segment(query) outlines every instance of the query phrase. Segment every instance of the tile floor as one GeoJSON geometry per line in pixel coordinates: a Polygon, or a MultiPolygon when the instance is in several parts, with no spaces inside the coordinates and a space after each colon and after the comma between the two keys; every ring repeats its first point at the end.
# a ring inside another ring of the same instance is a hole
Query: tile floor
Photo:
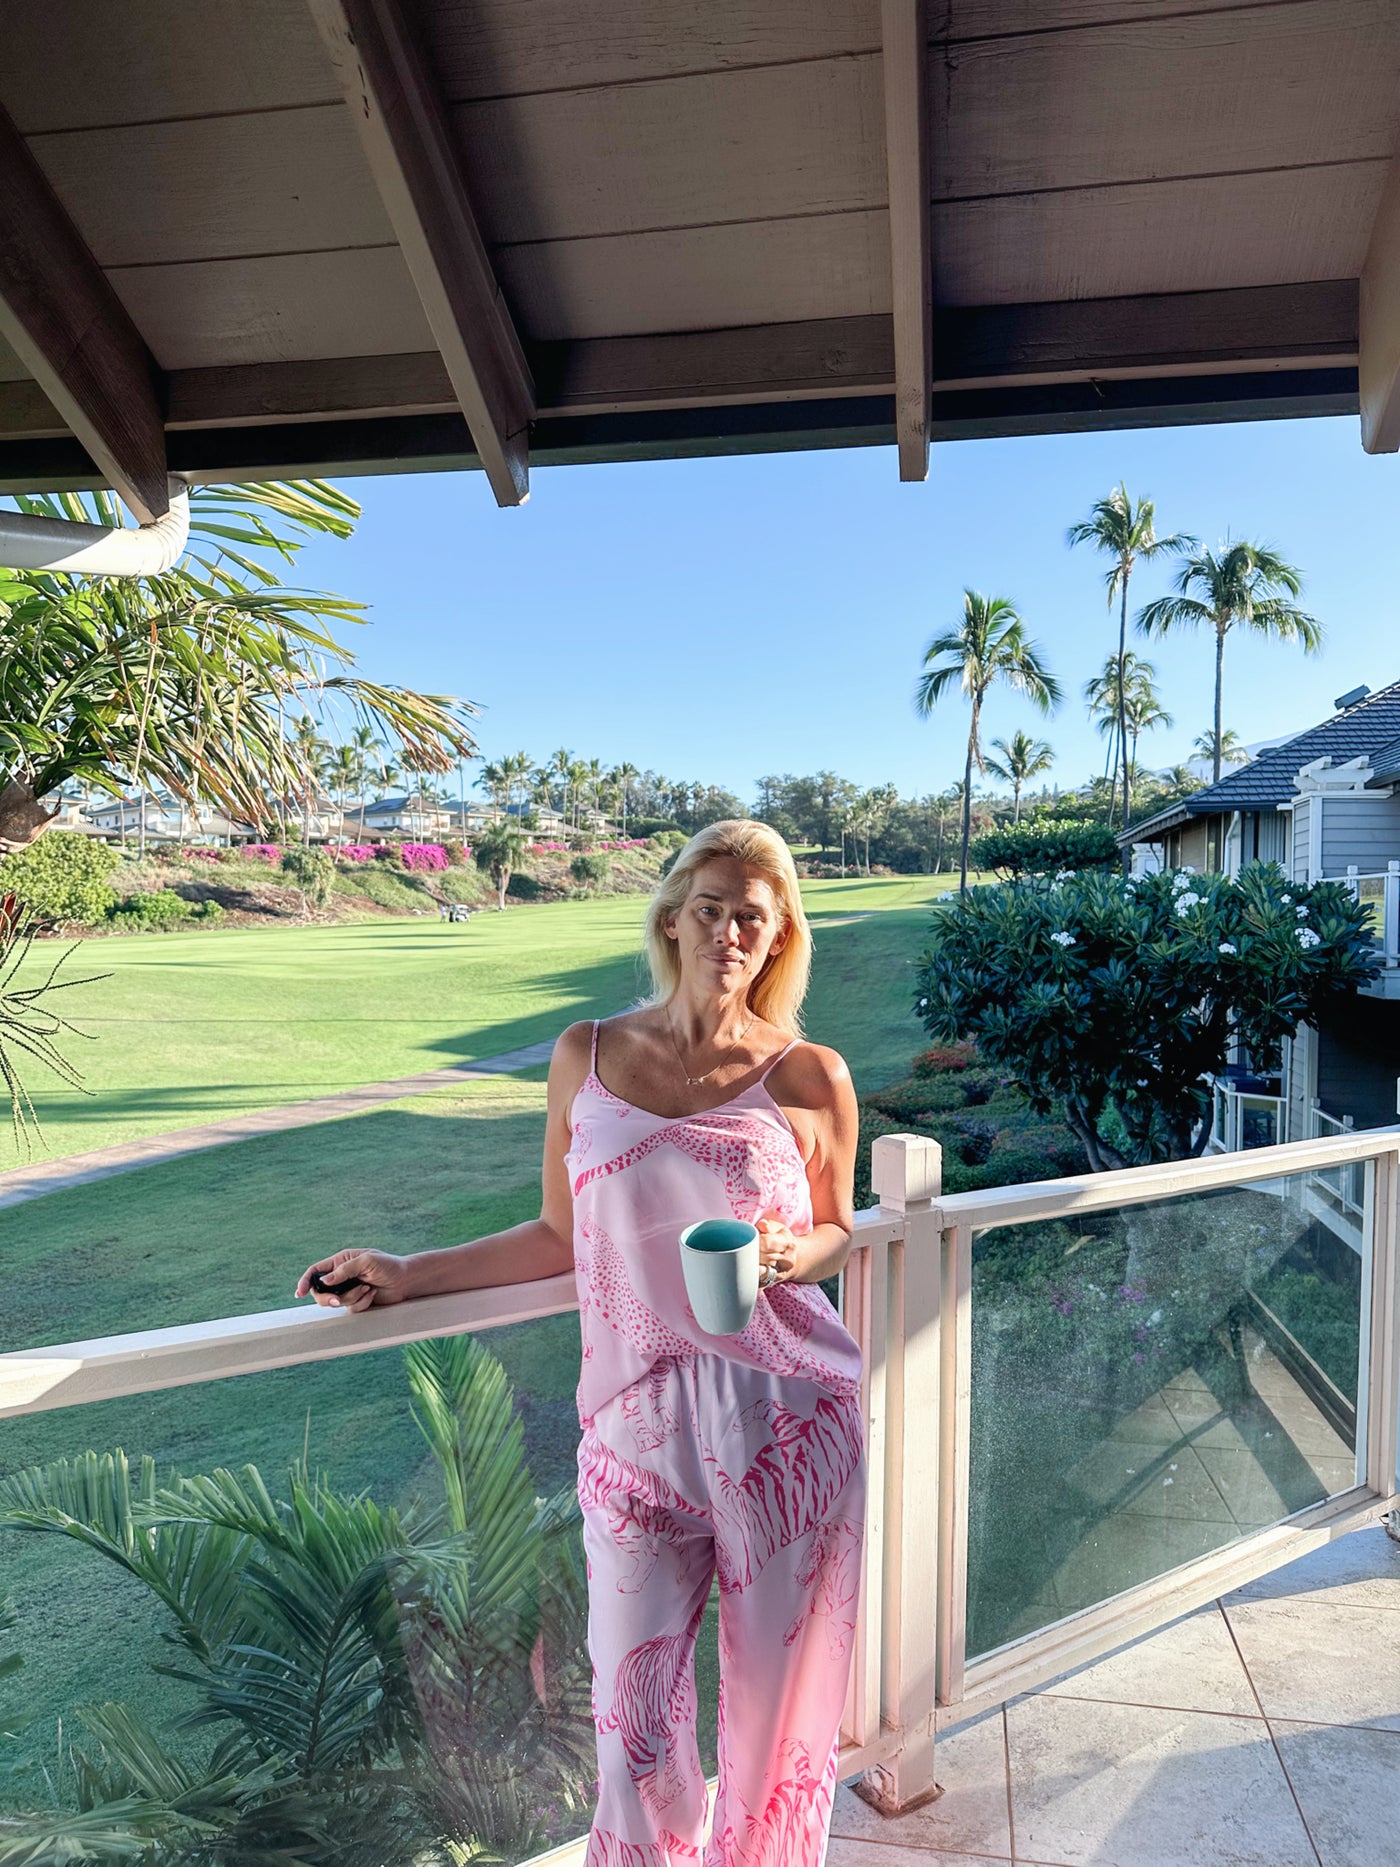
{"type": "Polygon", "coordinates": [[[940,1735],[937,1774],[945,1794],[904,1819],[885,1819],[843,1785],[837,1793],[827,1867],[967,1867],[1012,1862],[1038,1867],[1400,1867],[1400,1548],[1377,1523],[1351,1533],[1103,1658],[940,1735]]]}

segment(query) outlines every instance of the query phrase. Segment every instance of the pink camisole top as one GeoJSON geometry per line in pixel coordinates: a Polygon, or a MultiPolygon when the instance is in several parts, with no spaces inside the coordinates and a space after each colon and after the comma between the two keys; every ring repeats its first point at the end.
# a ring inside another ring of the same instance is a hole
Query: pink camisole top
{"type": "Polygon", "coordinates": [[[582,1365],[577,1397],[580,1425],[587,1426],[605,1402],[645,1378],[662,1358],[715,1354],[783,1376],[805,1379],[842,1398],[860,1393],[860,1350],[823,1291],[815,1285],[782,1280],[759,1294],[752,1319],[740,1334],[714,1337],[701,1329],[688,1302],[677,1239],[685,1226],[700,1219],[777,1217],[800,1237],[814,1222],[804,1161],[792,1126],[764,1084],[778,1057],[756,1082],[717,1107],[681,1118],[660,1116],[615,1097],[601,1082],[596,1072],[598,1023],[593,1023],[591,1070],[573,1101],[571,1144],[566,1157],[573,1197],[575,1263],[582,1334],[582,1365]]]}

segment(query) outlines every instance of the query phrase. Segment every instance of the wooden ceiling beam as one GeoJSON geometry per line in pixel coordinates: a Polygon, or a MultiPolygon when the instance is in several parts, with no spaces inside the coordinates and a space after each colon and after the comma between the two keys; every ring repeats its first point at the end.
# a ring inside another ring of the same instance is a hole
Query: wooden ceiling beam
{"type": "Polygon", "coordinates": [[[106,480],[142,524],[151,522],[169,511],[160,375],[140,335],[9,116],[0,107],[0,332],[106,480]]]}
{"type": "Polygon", "coordinates": [[[928,29],[926,0],[882,0],[882,61],[892,277],[897,441],[901,481],[923,481],[928,473],[932,375],[932,292],[928,91],[928,29]]]}
{"type": "Polygon", "coordinates": [[[1400,452],[1400,157],[1392,159],[1373,229],[1360,281],[1359,324],[1359,382],[1362,443],[1368,453],[1400,452]]]}
{"type": "Polygon", "coordinates": [[[498,503],[515,506],[528,498],[528,425],[534,414],[534,391],[529,367],[483,241],[433,74],[405,19],[402,0],[310,0],[311,10],[328,49],[374,177],[458,401],[498,503]]]}

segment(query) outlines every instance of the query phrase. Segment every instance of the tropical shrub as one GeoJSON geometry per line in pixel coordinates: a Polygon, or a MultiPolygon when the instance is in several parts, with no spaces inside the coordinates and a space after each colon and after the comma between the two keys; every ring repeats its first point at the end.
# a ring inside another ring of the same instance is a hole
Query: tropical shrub
{"type": "Polygon", "coordinates": [[[935,1045],[918,1054],[913,1060],[912,1073],[917,1076],[929,1076],[965,1070],[976,1061],[976,1047],[969,1042],[950,1045],[935,1045]]]}
{"type": "Polygon", "coordinates": [[[1366,912],[1339,883],[1291,884],[1275,864],[1253,864],[1236,879],[1182,870],[1127,881],[1107,873],[1078,876],[1046,885],[1015,884],[978,889],[939,908],[916,975],[916,1013],[933,1039],[974,1039],[984,1060],[1005,1074],[1040,1115],[1060,1110],[1095,1169],[1199,1155],[1211,1131],[1208,1074],[1220,1072],[1237,1045],[1263,1073],[1277,1068],[1282,1039],[1377,973],[1366,912]]]}
{"type": "Polygon", "coordinates": [[[605,885],[609,877],[611,865],[607,856],[601,853],[576,855],[571,862],[569,871],[572,878],[580,887],[600,889],[605,885]]]}
{"type": "Polygon", "coordinates": [[[216,1738],[205,1764],[184,1763],[132,1705],[77,1706],[80,1736],[68,1808],[42,1789],[8,1793],[0,1827],[0,1859],[42,1867],[86,1862],[341,1867],[528,1859],[555,1839],[543,1814],[551,1802],[580,1821],[596,1773],[586,1632],[586,1578],[574,1484],[547,1498],[536,1497],[511,1390],[499,1361],[470,1336],[415,1344],[404,1353],[414,1413],[437,1468],[436,1497],[386,1509],[367,1494],[343,1494],[298,1464],[275,1489],[254,1466],[197,1475],[158,1474],[151,1459],[97,1451],[0,1479],[0,1531],[61,1536],[147,1590],[169,1617],[170,1665],[198,1694],[184,1730],[209,1728],[216,1738]]]}
{"type": "Polygon", "coordinates": [[[115,924],[143,930],[164,931],[190,919],[194,911],[194,905],[170,887],[154,891],[134,891],[115,903],[110,911],[109,918],[115,924]]]}
{"type": "Polygon", "coordinates": [[[282,848],[277,845],[261,843],[245,844],[241,853],[248,858],[263,862],[270,866],[279,866],[282,858],[282,848]]]}
{"type": "Polygon", "coordinates": [[[50,830],[22,849],[0,859],[0,894],[12,892],[25,903],[32,924],[44,926],[91,925],[103,919],[116,899],[109,880],[120,862],[116,851],[77,831],[50,830]]]}
{"type": "Polygon", "coordinates": [[[1044,819],[991,830],[975,838],[971,846],[972,863],[977,870],[992,871],[1007,879],[1093,869],[1109,870],[1119,866],[1122,858],[1113,833],[1106,825],[1069,819],[1044,819]]]}
{"type": "Polygon", "coordinates": [[[525,839],[520,830],[504,821],[491,824],[478,838],[475,848],[476,864],[490,875],[498,890],[498,909],[503,912],[513,872],[518,867],[525,848],[525,839]]]}
{"type": "Polygon", "coordinates": [[[313,907],[322,908],[328,903],[335,888],[335,862],[329,851],[320,847],[304,847],[288,850],[283,854],[280,867],[301,894],[303,914],[308,913],[313,907]]]}
{"type": "Polygon", "coordinates": [[[672,820],[661,818],[633,818],[629,824],[629,828],[633,836],[639,839],[647,839],[662,835],[678,835],[684,843],[688,834],[672,820]]]}

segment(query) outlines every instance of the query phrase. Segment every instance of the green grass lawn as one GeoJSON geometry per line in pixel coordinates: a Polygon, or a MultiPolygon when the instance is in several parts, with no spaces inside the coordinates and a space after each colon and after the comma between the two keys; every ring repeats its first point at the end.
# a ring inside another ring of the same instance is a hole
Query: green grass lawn
{"type": "MultiPolygon", "coordinates": [[[[115,978],[90,990],[103,1015],[86,1019],[99,1038],[85,1056],[94,1098],[46,1097],[42,1110],[54,1152],[68,1152],[515,1047],[552,1034],[571,1018],[619,1010],[642,989],[635,959],[643,904],[635,898],[561,904],[478,918],[467,927],[389,923],[88,942],[78,961],[112,967],[115,978]]],[[[6,1268],[3,1345],[14,1348],[284,1306],[304,1264],[348,1242],[411,1252],[474,1237],[537,1212],[545,1070],[402,1099],[358,1116],[229,1145],[0,1211],[0,1260],[6,1268]]],[[[272,1482],[304,1445],[342,1488],[401,1498],[428,1477],[397,1350],[0,1422],[0,1473],[115,1444],[190,1472],[253,1461],[272,1482]]],[[[36,1714],[26,1746],[37,1755],[75,1703],[92,1698],[134,1699],[159,1719],[179,1717],[185,1688],[150,1674],[165,1618],[130,1579],[57,1538],[0,1533],[0,1595],[14,1599],[26,1669],[4,1699],[36,1714]]],[[[910,975],[933,896],[948,884],[912,879],[812,883],[805,892],[817,946],[807,1030],[846,1054],[861,1089],[901,1077],[921,1035],[910,1014],[910,975]]],[[[573,1481],[578,1320],[570,1314],[492,1332],[486,1339],[513,1381],[537,1491],[573,1481]]],[[[706,1764],[712,1768],[716,1672],[713,1601],[698,1660],[706,1764]]]]}
{"type": "MultiPolygon", "coordinates": [[[[573,1019],[619,1011],[646,989],[638,956],[645,899],[629,896],[513,908],[504,915],[481,913],[465,926],[423,920],[205,931],[86,940],[73,955],[64,974],[111,973],[100,983],[72,991],[66,1009],[94,1041],[67,1040],[90,1094],[70,1091],[30,1072],[45,1137],[33,1157],[52,1158],[516,1049],[549,1037],[573,1019]]],[[[902,1035],[908,996],[889,968],[913,956],[928,904],[952,879],[918,877],[810,883],[803,891],[816,931],[817,962],[809,1011],[811,1035],[842,1047],[863,1086],[885,1079],[908,1054],[902,1035]],[[867,923],[822,931],[822,921],[850,913],[878,914],[878,932],[867,923]]],[[[26,1159],[7,1133],[0,1133],[0,1169],[26,1159]]]]}

